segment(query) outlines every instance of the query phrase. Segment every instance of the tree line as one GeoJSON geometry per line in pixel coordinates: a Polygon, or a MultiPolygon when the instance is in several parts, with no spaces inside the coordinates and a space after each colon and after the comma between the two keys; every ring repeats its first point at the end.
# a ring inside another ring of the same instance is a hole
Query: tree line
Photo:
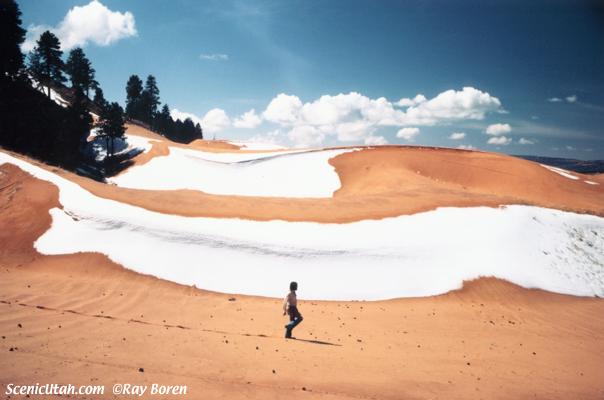
{"type": "Polygon", "coordinates": [[[201,127],[190,120],[181,121],[172,119],[169,108],[166,104],[160,109],[159,91],[155,78],[150,74],[144,85],[137,75],[131,76],[126,86],[127,99],[125,112],[117,102],[108,102],[95,78],[95,70],[81,47],[71,49],[65,62],[59,39],[50,31],[43,32],[26,60],[21,50],[21,45],[25,39],[25,31],[21,26],[21,13],[15,0],[0,0],[0,145],[70,169],[75,169],[84,162],[83,151],[92,127],[96,127],[97,135],[107,139],[108,160],[114,157],[113,140],[124,137],[126,120],[143,124],[162,135],[180,142],[186,142],[203,137],[201,127]],[[50,99],[58,95],[68,101],[62,106],[50,99]],[[91,112],[99,116],[96,122],[92,120],[91,112]],[[70,89],[64,85],[69,80],[70,89]]]}
{"type": "Polygon", "coordinates": [[[129,120],[141,123],[145,125],[152,130],[174,141],[185,143],[189,143],[193,140],[203,138],[203,132],[199,123],[195,124],[189,117],[183,121],[179,119],[175,120],[171,117],[169,106],[165,103],[161,109],[159,109],[160,103],[159,90],[157,84],[156,79],[153,75],[149,75],[144,83],[138,75],[131,75],[126,84],[126,116],[129,120]]]}
{"type": "Polygon", "coordinates": [[[7,148],[30,155],[48,162],[70,168],[74,168],[79,164],[81,151],[89,133],[92,122],[85,99],[81,92],[77,91],[69,107],[64,108],[46,98],[51,96],[50,81],[54,79],[65,79],[62,75],[63,64],[56,64],[61,54],[57,40],[50,35],[45,35],[37,42],[37,50],[30,60],[30,65],[26,69],[24,56],[20,48],[25,38],[25,31],[21,26],[21,13],[14,0],[0,0],[0,144],[7,148]],[[39,78],[41,83],[47,85],[46,95],[33,88],[31,80],[39,78]]]}

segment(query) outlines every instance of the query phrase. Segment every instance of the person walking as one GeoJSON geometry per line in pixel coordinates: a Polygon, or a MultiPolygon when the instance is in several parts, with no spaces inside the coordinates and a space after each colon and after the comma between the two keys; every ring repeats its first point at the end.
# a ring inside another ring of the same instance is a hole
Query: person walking
{"type": "Polygon", "coordinates": [[[284,300],[283,307],[283,315],[289,314],[290,322],[285,325],[285,338],[292,338],[292,330],[299,324],[303,321],[303,317],[297,308],[297,300],[296,291],[298,288],[297,282],[290,282],[290,292],[286,296],[284,300]]]}

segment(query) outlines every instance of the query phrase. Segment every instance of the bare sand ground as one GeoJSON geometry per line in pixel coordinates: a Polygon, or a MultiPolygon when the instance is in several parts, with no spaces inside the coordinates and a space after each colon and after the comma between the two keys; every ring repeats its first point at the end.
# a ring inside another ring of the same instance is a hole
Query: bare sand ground
{"type": "Polygon", "coordinates": [[[604,301],[523,289],[502,281],[487,278],[467,283],[462,290],[435,297],[372,302],[299,302],[305,321],[294,331],[299,340],[284,340],[280,299],[217,294],[182,286],[127,271],[99,254],[84,253],[62,256],[42,256],[33,249],[32,243],[50,224],[48,208],[59,205],[57,188],[6,164],[0,167],[0,352],[0,384],[64,383],[79,384],[104,384],[108,392],[113,383],[188,385],[189,398],[218,399],[307,399],[600,399],[604,397],[604,301]]]}

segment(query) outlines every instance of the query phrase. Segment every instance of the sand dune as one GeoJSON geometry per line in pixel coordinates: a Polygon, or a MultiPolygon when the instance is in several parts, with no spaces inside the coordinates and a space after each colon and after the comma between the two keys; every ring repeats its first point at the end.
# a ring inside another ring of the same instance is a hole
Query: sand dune
{"type": "MultiPolygon", "coordinates": [[[[0,368],[0,383],[62,382],[109,385],[119,382],[186,384],[191,398],[328,398],[332,399],[387,398],[508,399],[512,398],[597,399],[602,397],[604,346],[600,333],[604,328],[603,300],[559,295],[537,290],[527,290],[499,280],[484,279],[466,284],[462,290],[435,297],[371,302],[302,302],[300,308],[306,318],[296,333],[300,340],[283,341],[279,300],[257,297],[222,295],[170,283],[124,270],[101,255],[88,253],[60,256],[41,256],[32,248],[35,237],[50,226],[49,209],[59,204],[57,187],[39,180],[6,163],[0,167],[0,212],[1,234],[0,323],[4,355],[0,368]]],[[[333,285],[346,285],[344,278],[333,285]]]]}
{"type": "MultiPolygon", "coordinates": [[[[75,384],[101,383],[109,387],[116,382],[187,384],[191,398],[387,398],[507,399],[511,398],[594,399],[604,398],[604,340],[604,302],[599,298],[570,296],[521,287],[495,278],[469,279],[485,275],[565,293],[592,295],[601,291],[604,200],[603,178],[547,169],[534,163],[498,154],[429,148],[390,146],[346,152],[329,159],[340,184],[329,198],[300,198],[217,195],[195,190],[143,190],[103,184],[15,155],[25,169],[39,167],[51,182],[38,179],[9,163],[0,164],[0,341],[6,356],[0,366],[0,384],[66,381],[75,384]],[[301,274],[300,298],[340,298],[360,282],[368,289],[360,298],[371,298],[370,290],[388,288],[426,296],[418,288],[439,288],[443,295],[368,302],[301,301],[305,321],[295,333],[299,340],[284,341],[279,299],[232,294],[261,283],[271,286],[252,293],[281,295],[295,270],[268,270],[267,279],[228,269],[211,276],[222,282],[247,280],[250,285],[216,286],[203,277],[214,263],[297,266],[305,257],[336,268],[330,273],[301,274]],[[419,272],[393,277],[386,266],[403,256],[419,272]],[[359,269],[377,250],[384,271],[359,269]],[[129,260],[118,251],[125,244],[141,249],[129,260]],[[435,234],[409,223],[431,226],[426,217],[436,220],[435,234]],[[226,295],[198,289],[190,284],[231,292],[226,295]],[[199,280],[191,281],[190,272],[201,265],[199,280]],[[330,263],[334,248],[343,265],[330,263]],[[145,274],[151,274],[189,285],[180,285],[145,274]],[[148,259],[160,262],[151,269],[148,259]]],[[[228,164],[280,154],[285,158],[298,156],[277,150],[251,150],[226,142],[198,141],[190,145],[179,145],[138,127],[129,127],[129,135],[145,138],[152,147],[136,157],[134,169],[172,153],[193,151],[208,162],[228,164]]]]}
{"type": "Polygon", "coordinates": [[[200,218],[186,218],[156,213],[93,196],[75,184],[23,161],[2,154],[2,158],[59,187],[62,208],[49,210],[53,218],[52,228],[36,241],[36,248],[44,254],[66,254],[87,251],[101,252],[127,268],[177,282],[223,292],[279,296],[279,283],[295,278],[309,284],[306,298],[369,300],[439,294],[459,287],[463,281],[483,276],[499,277],[526,287],[534,287],[567,294],[604,296],[604,275],[601,262],[594,262],[604,249],[604,218],[532,207],[512,206],[501,209],[481,208],[441,209],[411,216],[343,224],[326,224],[276,221],[264,222],[200,218]],[[348,276],[348,286],[329,290],[329,284],[340,276],[348,276]]]}
{"type": "MultiPolygon", "coordinates": [[[[153,211],[184,216],[240,218],[258,220],[280,219],[288,221],[347,222],[407,215],[443,207],[499,206],[505,204],[524,204],[604,216],[604,185],[589,185],[582,180],[602,181],[601,177],[580,175],[581,181],[570,180],[531,162],[498,154],[427,148],[386,147],[345,153],[330,160],[339,177],[341,188],[334,193],[332,198],[317,199],[211,195],[195,190],[174,190],[166,191],[131,189],[105,185],[58,170],[60,175],[78,184],[97,196],[138,206],[153,211]],[[260,201],[264,207],[257,207],[260,201]]],[[[137,157],[144,157],[145,162],[157,155],[166,155],[169,151],[165,146],[154,142],[152,150],[137,157]]]]}

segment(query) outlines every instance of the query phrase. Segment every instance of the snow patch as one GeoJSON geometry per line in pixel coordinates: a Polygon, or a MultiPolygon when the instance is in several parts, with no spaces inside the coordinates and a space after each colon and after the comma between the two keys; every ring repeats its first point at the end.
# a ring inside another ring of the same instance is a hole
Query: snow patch
{"type": "Polygon", "coordinates": [[[110,179],[112,183],[124,187],[154,190],[171,190],[186,189],[202,191],[211,194],[274,197],[317,198],[332,197],[334,191],[340,189],[341,183],[333,166],[327,161],[331,158],[355,149],[348,149],[312,151],[294,151],[278,153],[215,153],[170,147],[170,155],[154,158],[146,164],[132,167],[122,174],[110,179]]]}
{"type": "Polygon", "coordinates": [[[578,180],[579,178],[571,174],[570,171],[565,170],[560,168],[550,166],[542,164],[539,164],[549,170],[567,178],[574,180],[578,180]]]}

